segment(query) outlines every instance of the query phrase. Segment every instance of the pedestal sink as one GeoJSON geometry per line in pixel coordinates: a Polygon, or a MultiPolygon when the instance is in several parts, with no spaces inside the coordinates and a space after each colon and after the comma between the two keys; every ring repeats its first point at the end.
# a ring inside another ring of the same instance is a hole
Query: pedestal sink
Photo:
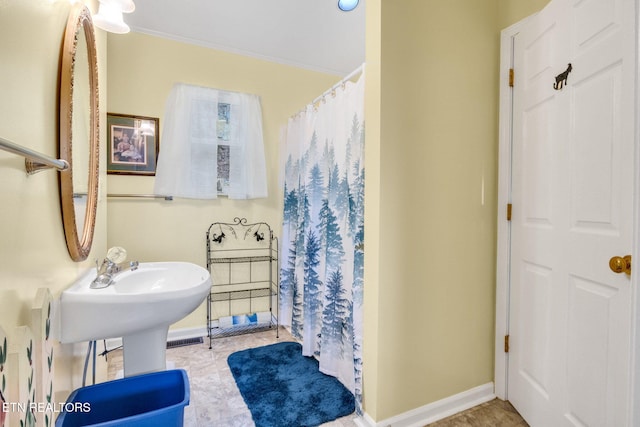
{"type": "Polygon", "coordinates": [[[96,272],[92,271],[81,278],[62,293],[60,299],[60,342],[70,343],[122,337],[124,352],[124,375],[129,376],[166,369],[166,343],[169,326],[195,310],[205,299],[210,289],[211,281],[209,272],[196,264],[181,262],[140,263],[136,271],[125,271],[115,275],[113,284],[103,289],[90,289],[90,284],[96,277],[96,272]]]}

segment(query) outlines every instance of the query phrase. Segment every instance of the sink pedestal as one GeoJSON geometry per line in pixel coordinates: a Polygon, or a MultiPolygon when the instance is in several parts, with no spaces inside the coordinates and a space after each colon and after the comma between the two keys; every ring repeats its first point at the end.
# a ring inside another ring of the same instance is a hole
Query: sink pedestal
{"type": "Polygon", "coordinates": [[[124,375],[126,377],[152,372],[166,370],[166,347],[168,331],[168,325],[163,327],[142,331],[138,333],[128,335],[123,337],[123,353],[124,375]]]}

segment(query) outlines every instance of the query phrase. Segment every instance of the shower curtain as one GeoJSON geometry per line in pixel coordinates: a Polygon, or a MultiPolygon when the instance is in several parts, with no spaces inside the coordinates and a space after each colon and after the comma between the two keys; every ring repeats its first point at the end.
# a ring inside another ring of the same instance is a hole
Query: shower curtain
{"type": "Polygon", "coordinates": [[[322,373],[336,377],[355,394],[358,412],[361,404],[363,271],[364,243],[364,70],[356,83],[348,81],[339,85],[289,120],[284,141],[284,205],[280,281],[281,294],[280,313],[281,323],[288,327],[294,337],[302,341],[304,355],[317,357],[322,373]]]}

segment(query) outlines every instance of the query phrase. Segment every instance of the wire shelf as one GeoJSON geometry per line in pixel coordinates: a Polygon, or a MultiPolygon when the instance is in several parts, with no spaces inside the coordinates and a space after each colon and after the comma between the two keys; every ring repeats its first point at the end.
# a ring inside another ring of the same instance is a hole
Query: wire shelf
{"type": "Polygon", "coordinates": [[[215,279],[207,302],[207,329],[211,349],[213,338],[228,336],[257,331],[275,327],[277,337],[278,335],[278,301],[279,279],[278,241],[268,223],[248,223],[246,219],[236,217],[233,223],[215,222],[210,225],[206,233],[206,244],[207,266],[212,277],[220,280],[215,279]],[[256,306],[268,307],[270,321],[265,324],[237,325],[227,328],[212,327],[213,323],[223,317],[254,313],[256,306]],[[265,266],[262,270],[257,266],[265,266]]]}

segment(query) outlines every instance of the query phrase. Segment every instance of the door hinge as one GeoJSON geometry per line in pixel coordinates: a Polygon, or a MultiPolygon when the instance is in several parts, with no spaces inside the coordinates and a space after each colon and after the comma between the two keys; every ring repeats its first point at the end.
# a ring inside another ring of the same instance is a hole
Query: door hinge
{"type": "Polygon", "coordinates": [[[509,352],[509,335],[505,335],[504,338],[504,352],[507,353],[509,352]]]}
{"type": "Polygon", "coordinates": [[[514,80],[515,76],[514,73],[514,69],[512,68],[510,68],[509,71],[509,87],[514,87],[514,80]]]}
{"type": "Polygon", "coordinates": [[[507,205],[507,210],[506,217],[507,221],[511,221],[512,215],[512,205],[513,204],[509,203],[507,205]]]}

